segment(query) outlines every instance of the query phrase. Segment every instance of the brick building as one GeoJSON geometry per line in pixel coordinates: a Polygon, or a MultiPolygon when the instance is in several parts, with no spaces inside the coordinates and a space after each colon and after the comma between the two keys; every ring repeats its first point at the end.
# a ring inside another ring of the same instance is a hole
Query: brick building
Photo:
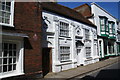
{"type": "Polygon", "coordinates": [[[11,0],[11,2],[0,2],[0,34],[1,38],[0,47],[1,45],[0,52],[0,78],[4,78],[21,75],[24,76],[31,76],[37,74],[41,74],[38,76],[42,76],[42,64],[41,39],[41,8],[40,8],[38,3],[32,2],[22,3],[24,2],[14,2],[14,0],[11,0]]]}

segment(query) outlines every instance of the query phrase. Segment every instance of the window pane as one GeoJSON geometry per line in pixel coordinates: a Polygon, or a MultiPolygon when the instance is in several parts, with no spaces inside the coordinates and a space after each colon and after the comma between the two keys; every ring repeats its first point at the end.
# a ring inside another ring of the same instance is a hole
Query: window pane
{"type": "Polygon", "coordinates": [[[0,74],[2,71],[2,66],[0,66],[0,74]]]}
{"type": "Polygon", "coordinates": [[[0,2],[0,10],[2,10],[2,4],[0,2]]]}
{"type": "Polygon", "coordinates": [[[3,64],[7,64],[7,58],[3,58],[3,64]]]}
{"type": "Polygon", "coordinates": [[[13,49],[12,48],[12,44],[9,44],[9,50],[13,49]]]}
{"type": "Polygon", "coordinates": [[[5,19],[5,23],[9,24],[9,19],[5,19]]]}
{"type": "Polygon", "coordinates": [[[3,72],[7,72],[7,65],[4,65],[3,68],[3,72]]]}
{"type": "Polygon", "coordinates": [[[2,10],[5,10],[5,4],[2,4],[2,10]]]}
{"type": "Polygon", "coordinates": [[[4,50],[3,57],[7,57],[8,51],[4,50]]]}
{"type": "Polygon", "coordinates": [[[16,56],[16,51],[13,51],[13,56],[16,56]]]}
{"type": "Polygon", "coordinates": [[[2,58],[0,58],[0,65],[2,65],[2,58]]]}
{"type": "Polygon", "coordinates": [[[13,49],[16,49],[16,44],[13,44],[13,49]]]}
{"type": "Polygon", "coordinates": [[[8,18],[8,21],[10,17],[10,13],[6,13],[6,16],[4,17],[8,18]]]}
{"type": "Polygon", "coordinates": [[[0,11],[0,16],[2,20],[2,11],[0,11]]]}
{"type": "Polygon", "coordinates": [[[0,17],[0,24],[2,21],[2,17],[0,17]]]}
{"type": "Polygon", "coordinates": [[[5,4],[5,1],[3,1],[2,4],[5,4]]]}
{"type": "Polygon", "coordinates": [[[16,58],[13,58],[13,63],[16,63],[16,58]]]}
{"type": "Polygon", "coordinates": [[[8,51],[8,43],[4,43],[4,49],[7,49],[8,51]]]}
{"type": "Polygon", "coordinates": [[[2,18],[2,23],[6,22],[5,21],[5,18],[2,18]]]}
{"type": "Polygon", "coordinates": [[[11,2],[6,2],[7,7],[8,6],[11,6],[11,2]]]}
{"type": "Polygon", "coordinates": [[[8,6],[6,6],[6,11],[10,12],[10,7],[8,6]]]}
{"type": "Polygon", "coordinates": [[[9,64],[12,64],[12,58],[9,58],[9,64]]]}
{"type": "Polygon", "coordinates": [[[2,49],[0,49],[0,57],[2,57],[2,49]]]}
{"type": "Polygon", "coordinates": [[[10,49],[9,54],[9,56],[12,56],[12,51],[10,49]]]}
{"type": "Polygon", "coordinates": [[[16,70],[16,64],[13,65],[13,70],[16,70]]]}
{"type": "Polygon", "coordinates": [[[8,65],[8,71],[12,71],[12,65],[8,65]]]}

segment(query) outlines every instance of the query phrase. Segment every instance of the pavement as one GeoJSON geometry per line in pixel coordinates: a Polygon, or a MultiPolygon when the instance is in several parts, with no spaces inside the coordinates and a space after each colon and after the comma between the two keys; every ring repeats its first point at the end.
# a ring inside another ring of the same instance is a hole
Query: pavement
{"type": "Polygon", "coordinates": [[[84,66],[80,66],[76,68],[71,69],[56,73],[51,73],[53,72],[46,74],[48,75],[44,76],[44,79],[50,78],[48,79],[52,78],[50,79],[54,78],[58,78],[61,79],[59,78],[63,79],[66,78],[64,79],[68,78],[66,79],[71,79],[81,75],[87,74],[88,73],[99,69],[107,66],[117,62],[120,61],[120,56],[118,57],[114,57],[104,60],[94,63],[84,66]]]}

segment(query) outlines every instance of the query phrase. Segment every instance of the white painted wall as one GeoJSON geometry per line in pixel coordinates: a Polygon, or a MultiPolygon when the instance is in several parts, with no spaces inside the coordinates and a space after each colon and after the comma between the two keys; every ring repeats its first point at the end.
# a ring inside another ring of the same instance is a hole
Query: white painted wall
{"type": "Polygon", "coordinates": [[[93,33],[96,32],[96,29],[92,27],[81,23],[64,17],[47,11],[43,11],[42,14],[43,19],[47,26],[46,27],[45,29],[43,25],[43,40],[42,44],[43,42],[43,47],[52,47],[52,72],[58,72],[69,69],[74,68],[82,64],[85,65],[98,61],[99,61],[97,54],[97,48],[94,48],[97,46],[94,46],[94,40],[98,38],[97,37],[96,35],[94,38],[93,33]],[[59,59],[60,50],[59,49],[60,45],[69,46],[70,46],[70,61],[66,62],[62,62],[62,64],[59,59]],[[69,25],[69,31],[70,33],[69,37],[60,37],[59,34],[59,21],[67,22],[69,25]],[[91,60],[87,60],[85,54],[85,47],[87,46],[91,46],[92,48],[91,52],[92,56],[91,55],[92,59],[91,60]],[[76,42],[77,40],[81,41],[84,45],[81,50],[81,51],[77,56],[76,51],[76,42]],[[85,28],[90,30],[90,40],[92,41],[84,42],[85,37],[84,30],[85,28]],[[77,34],[77,30],[81,31],[80,32],[80,34],[77,34]],[[77,39],[75,38],[76,36],[81,38],[77,39]],[[45,42],[50,42],[49,44],[45,42]],[[46,21],[45,19],[46,17],[46,21]]]}
{"type": "Polygon", "coordinates": [[[92,14],[94,14],[94,16],[93,20],[90,21],[94,21],[93,22],[97,27],[98,35],[100,35],[100,23],[99,16],[106,16],[108,19],[108,21],[112,21],[115,22],[115,30],[116,32],[117,28],[116,18],[114,17],[109,13],[102,8],[97,5],[98,4],[92,3],[91,6],[92,14]]]}
{"type": "MultiPolygon", "coordinates": [[[[117,27],[116,18],[112,16],[112,15],[102,8],[95,3],[92,3],[91,5],[92,15],[93,13],[94,17],[88,20],[92,21],[97,27],[97,35],[100,36],[101,36],[100,31],[100,23],[99,16],[106,16],[108,19],[108,21],[112,21],[115,22],[115,35],[117,35],[117,27]]],[[[116,43],[114,43],[115,50],[114,48],[115,51],[115,55],[116,53],[116,43]]],[[[104,51],[102,51],[102,56],[104,56],[104,53],[103,55],[104,51]]],[[[102,37],[100,40],[102,41],[102,44],[103,42],[102,37]]],[[[99,47],[98,45],[98,49],[100,50],[99,47]]],[[[99,38],[98,41],[99,42],[99,38]]],[[[99,45],[99,43],[97,44],[99,45]]],[[[103,44],[101,45],[103,46],[103,44]]],[[[110,35],[109,34],[109,36],[110,36],[110,35]]],[[[103,50],[103,49],[102,48],[102,50],[103,50]]],[[[99,51],[99,53],[100,53],[100,52],[99,51]]]]}

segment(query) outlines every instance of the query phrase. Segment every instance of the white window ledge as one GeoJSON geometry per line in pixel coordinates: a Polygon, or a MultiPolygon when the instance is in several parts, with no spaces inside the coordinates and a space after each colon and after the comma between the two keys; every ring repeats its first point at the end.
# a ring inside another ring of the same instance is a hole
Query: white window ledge
{"type": "Polygon", "coordinates": [[[10,74],[3,75],[1,76],[0,74],[0,79],[9,77],[21,75],[24,75],[24,73],[12,73],[10,74]]]}
{"type": "Polygon", "coordinates": [[[92,58],[91,56],[90,58],[86,58],[85,61],[89,61],[94,59],[92,58]]]}
{"type": "Polygon", "coordinates": [[[0,26],[5,26],[10,27],[14,27],[14,25],[7,24],[3,23],[0,23],[0,26]]]}
{"type": "Polygon", "coordinates": [[[72,64],[73,63],[72,60],[69,60],[69,61],[57,64],[55,65],[58,66],[63,65],[72,64]]]}

